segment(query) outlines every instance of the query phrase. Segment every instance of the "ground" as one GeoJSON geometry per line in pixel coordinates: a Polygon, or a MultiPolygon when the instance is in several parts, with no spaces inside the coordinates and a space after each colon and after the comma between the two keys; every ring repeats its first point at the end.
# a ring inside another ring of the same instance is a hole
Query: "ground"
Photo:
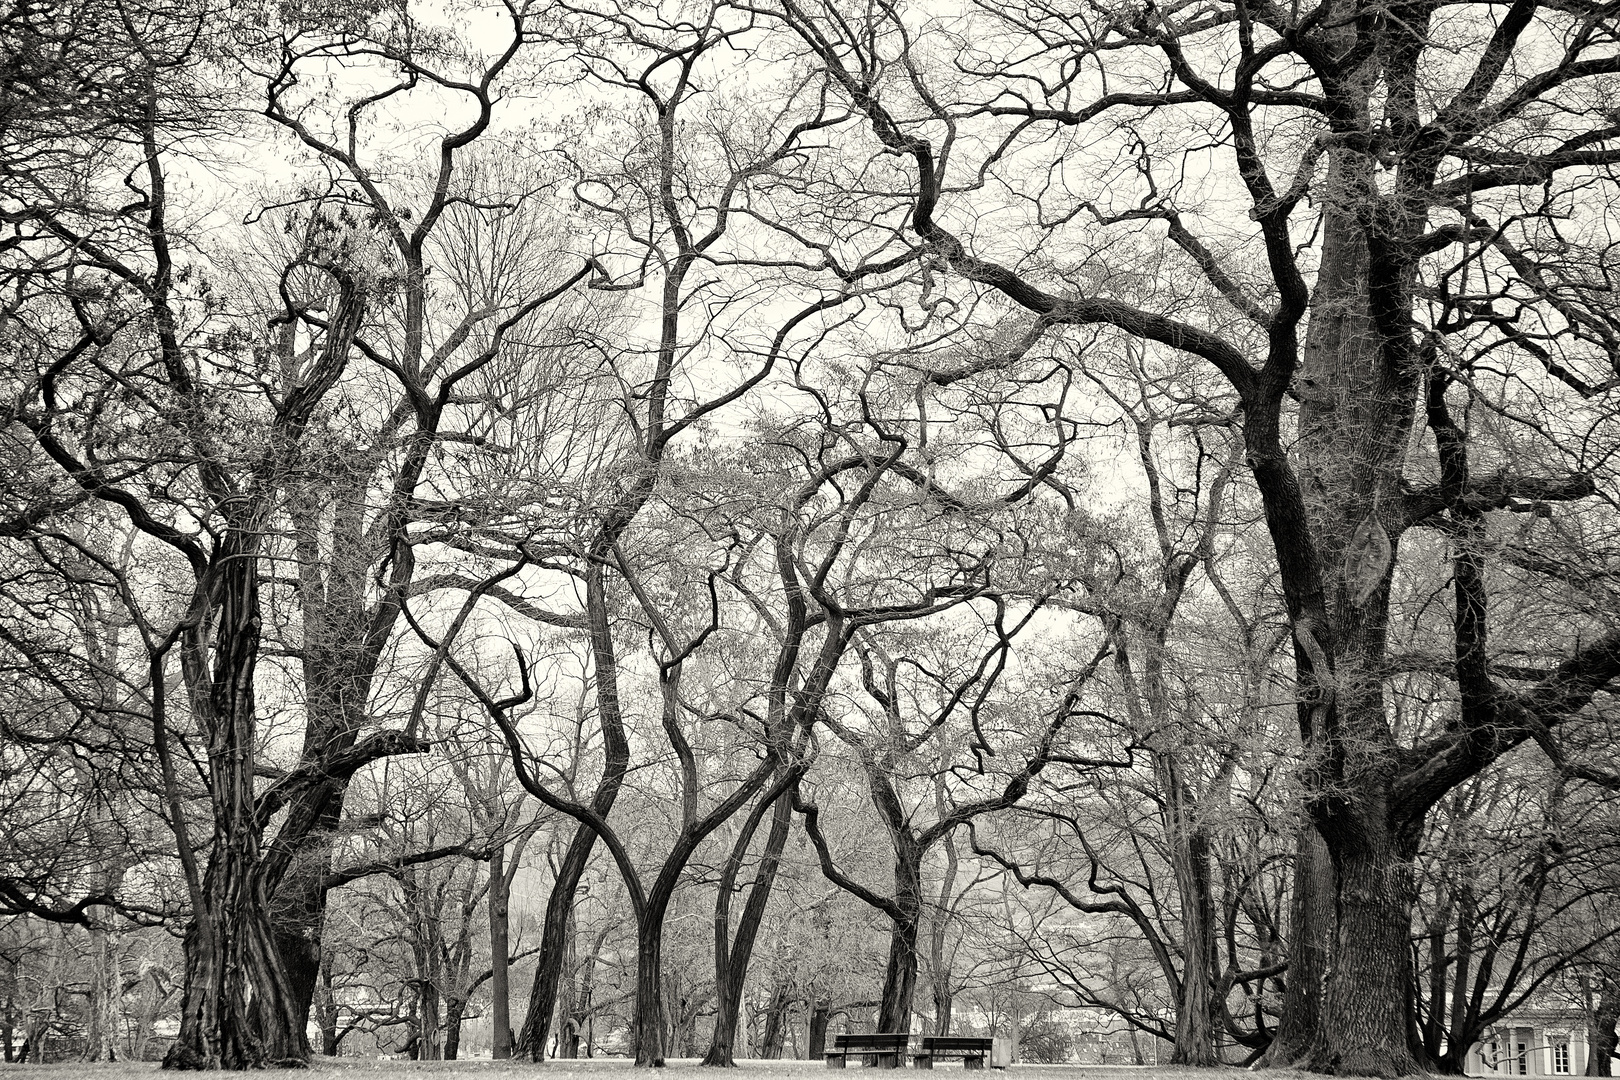
{"type": "MultiPolygon", "coordinates": [[[[649,1071],[633,1069],[623,1058],[549,1062],[543,1065],[483,1060],[448,1062],[383,1061],[342,1058],[316,1059],[307,1075],[312,1080],[449,1080],[528,1076],[540,1080],[648,1080],[649,1071]]],[[[851,1080],[878,1080],[877,1071],[855,1067],[839,1072],[812,1061],[749,1061],[732,1071],[702,1069],[695,1060],[676,1060],[658,1075],[675,1080],[831,1080],[835,1076],[851,1080]]],[[[1005,1073],[990,1070],[980,1075],[989,1080],[1095,1080],[1234,1080],[1235,1070],[1146,1067],[1016,1065],[1005,1073]]],[[[65,1064],[22,1066],[0,1064],[0,1080],[159,1080],[155,1064],[65,1064]]],[[[1266,1072],[1266,1080],[1302,1080],[1303,1074],[1278,1069],[1266,1072]]],[[[933,1074],[953,1077],[965,1069],[953,1064],[936,1067],[933,1074]]]]}

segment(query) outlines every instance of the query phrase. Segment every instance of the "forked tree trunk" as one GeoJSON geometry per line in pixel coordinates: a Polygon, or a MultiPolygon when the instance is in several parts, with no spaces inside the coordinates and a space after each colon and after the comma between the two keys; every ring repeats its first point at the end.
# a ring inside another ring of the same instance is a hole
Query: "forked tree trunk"
{"type": "Polygon", "coordinates": [[[559,984],[571,945],[573,904],[580,882],[596,841],[596,832],[582,824],[577,828],[558,870],[547,904],[542,927],[542,938],[525,1019],[517,1041],[516,1055],[536,1062],[543,1061],[554,1015],[557,1009],[559,984]]]}
{"type": "MultiPolygon", "coordinates": [[[[557,992],[572,929],[570,923],[578,885],[597,841],[596,831],[581,822],[575,832],[556,875],[544,918],[541,942],[528,1008],[518,1041],[517,1055],[532,1061],[543,1061],[557,1001],[557,992]]],[[[586,577],[586,602],[598,706],[604,745],[604,771],[591,800],[591,809],[600,819],[608,818],[628,769],[629,749],[623,726],[618,695],[616,655],[607,608],[604,572],[600,561],[592,563],[586,577]]]]}
{"type": "Polygon", "coordinates": [[[761,803],[747,820],[721,879],[715,913],[716,1011],[710,1044],[702,1063],[711,1066],[734,1066],[735,1038],[748,967],[790,831],[792,811],[791,799],[784,793],[775,802],[769,830],[754,881],[737,926],[734,940],[730,928],[730,899],[742,861],[765,806],[761,803]]]}

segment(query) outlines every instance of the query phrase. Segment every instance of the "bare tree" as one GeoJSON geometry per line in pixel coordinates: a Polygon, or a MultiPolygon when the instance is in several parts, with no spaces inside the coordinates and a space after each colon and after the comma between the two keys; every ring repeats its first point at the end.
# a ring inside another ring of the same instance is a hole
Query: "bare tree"
{"type": "Polygon", "coordinates": [[[1333,0],[1301,9],[1237,6],[1106,9],[1081,18],[1055,6],[981,6],[956,18],[958,39],[1017,43],[964,51],[948,77],[936,77],[935,33],[888,5],[860,12],[788,0],[759,6],[790,25],[884,149],[914,166],[903,193],[917,240],[952,273],[1029,313],[1032,339],[1088,325],[1196,356],[1220,374],[1239,405],[1246,463],[1262,499],[1296,645],[1300,730],[1312,765],[1307,802],[1331,863],[1333,901],[1306,910],[1335,916],[1327,980],[1319,987],[1292,979],[1290,1010],[1313,1021],[1290,1029],[1275,1058],[1344,1073],[1396,1075],[1422,1066],[1411,1017],[1412,861],[1427,813],[1448,791],[1515,746],[1583,717],[1620,670],[1620,632],[1595,611],[1542,645],[1535,674],[1515,681],[1491,673],[1487,607],[1493,533],[1513,511],[1589,498],[1610,479],[1583,431],[1606,443],[1615,358],[1611,312],[1588,269],[1603,260],[1583,239],[1551,240],[1562,206],[1605,204],[1615,128],[1596,100],[1613,64],[1600,10],[1530,3],[1454,21],[1425,3],[1373,10],[1333,0]],[[1404,532],[1437,527],[1456,538],[1452,671],[1458,707],[1444,726],[1398,737],[1382,699],[1389,588],[1404,532]],[[1021,254],[968,221],[980,180],[1003,177],[1037,222],[1021,254]],[[1512,405],[1492,433],[1453,422],[1450,409],[1465,399],[1482,410],[1519,401],[1548,423],[1521,424],[1512,405]],[[1440,451],[1436,470],[1407,454],[1424,423],[1440,451]],[[1058,182],[1024,186],[1032,171],[1058,182]],[[1564,404],[1549,410],[1540,387],[1564,404]]]}

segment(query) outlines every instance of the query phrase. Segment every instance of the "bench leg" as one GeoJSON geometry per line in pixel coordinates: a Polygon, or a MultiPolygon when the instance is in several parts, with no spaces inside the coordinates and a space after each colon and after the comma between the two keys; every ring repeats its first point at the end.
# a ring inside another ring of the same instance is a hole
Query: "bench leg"
{"type": "Polygon", "coordinates": [[[982,1056],[969,1056],[963,1058],[965,1070],[983,1070],[985,1067],[985,1058],[982,1056]]]}
{"type": "Polygon", "coordinates": [[[841,1069],[846,1067],[845,1056],[843,1053],[826,1053],[826,1066],[829,1068],[836,1068],[841,1069]]]}

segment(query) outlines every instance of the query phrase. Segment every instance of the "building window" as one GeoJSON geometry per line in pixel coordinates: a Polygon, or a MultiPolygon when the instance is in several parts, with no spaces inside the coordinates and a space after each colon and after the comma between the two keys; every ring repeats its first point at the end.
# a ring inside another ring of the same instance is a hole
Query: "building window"
{"type": "Polygon", "coordinates": [[[1516,1071],[1519,1075],[1528,1075],[1528,1049],[1527,1044],[1520,1042],[1516,1044],[1516,1062],[1517,1066],[1516,1071]]]}
{"type": "Polygon", "coordinates": [[[1569,1074],[1571,1070],[1570,1051],[1570,1046],[1567,1038],[1561,1036],[1555,1038],[1553,1042],[1553,1073],[1558,1074],[1569,1074]]]}
{"type": "Polygon", "coordinates": [[[1498,1042],[1493,1040],[1487,1044],[1483,1063],[1486,1070],[1494,1073],[1499,1069],[1497,1064],[1499,1052],[1499,1046],[1498,1042]]]}

